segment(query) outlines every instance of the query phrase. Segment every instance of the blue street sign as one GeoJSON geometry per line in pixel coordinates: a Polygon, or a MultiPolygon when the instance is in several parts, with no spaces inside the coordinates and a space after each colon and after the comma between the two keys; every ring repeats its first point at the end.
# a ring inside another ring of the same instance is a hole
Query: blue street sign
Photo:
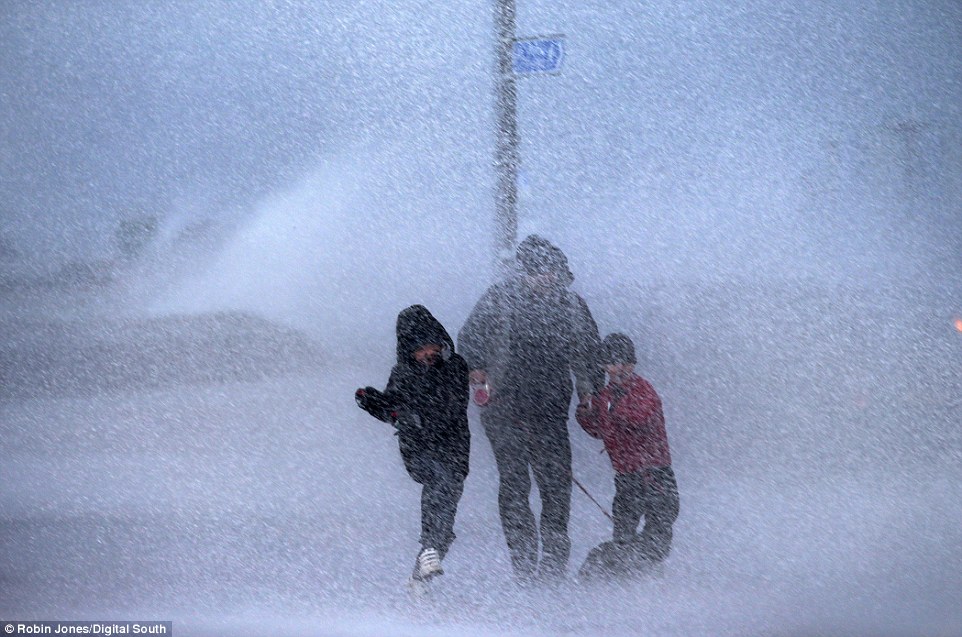
{"type": "Polygon", "coordinates": [[[564,55],[564,36],[545,37],[516,40],[513,46],[513,70],[515,74],[556,73],[560,71],[564,55]]]}

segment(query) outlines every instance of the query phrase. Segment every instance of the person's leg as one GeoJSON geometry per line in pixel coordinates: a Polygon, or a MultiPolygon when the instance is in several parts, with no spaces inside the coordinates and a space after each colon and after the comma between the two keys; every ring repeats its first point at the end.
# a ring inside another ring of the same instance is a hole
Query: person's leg
{"type": "Polygon", "coordinates": [[[498,500],[501,522],[515,575],[521,578],[528,578],[533,575],[537,565],[537,540],[535,522],[528,500],[531,488],[528,464],[528,453],[523,437],[513,422],[482,413],[482,421],[493,450],[499,474],[499,489],[498,500]]]}
{"type": "Polygon", "coordinates": [[[429,475],[424,482],[421,497],[422,527],[420,540],[422,548],[435,548],[442,560],[455,538],[454,526],[458,503],[463,492],[463,478],[455,470],[442,460],[434,459],[430,465],[429,475]]]}
{"type": "Polygon", "coordinates": [[[540,521],[540,531],[542,547],[541,573],[548,577],[565,575],[570,552],[570,540],[568,534],[572,489],[571,450],[566,423],[555,423],[542,429],[535,427],[537,443],[534,447],[531,464],[541,497],[542,507],[540,521]]]}
{"type": "Polygon", "coordinates": [[[646,477],[644,515],[645,513],[645,523],[641,536],[643,550],[647,558],[657,562],[664,560],[670,551],[672,539],[672,526],[679,514],[679,499],[677,485],[673,471],[670,467],[648,470],[646,477]]]}
{"type": "Polygon", "coordinates": [[[632,538],[636,533],[645,505],[645,489],[644,474],[639,472],[625,474],[615,473],[615,494],[612,505],[613,529],[613,539],[617,542],[623,542],[632,538]]]}

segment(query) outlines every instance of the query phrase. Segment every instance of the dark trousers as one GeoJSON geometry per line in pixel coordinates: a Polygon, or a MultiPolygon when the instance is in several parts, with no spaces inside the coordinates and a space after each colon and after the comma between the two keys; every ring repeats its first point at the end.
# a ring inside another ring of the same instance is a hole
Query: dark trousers
{"type": "Polygon", "coordinates": [[[679,498],[676,480],[671,467],[644,469],[626,474],[615,473],[615,495],[612,506],[614,522],[613,540],[623,542],[637,538],[641,550],[649,560],[661,561],[669,554],[672,538],[672,526],[679,514],[679,498]],[[636,538],[636,531],[643,514],[645,519],[645,525],[640,535],[636,538]]]}
{"type": "Polygon", "coordinates": [[[422,484],[421,501],[421,530],[420,543],[422,548],[433,548],[438,551],[442,560],[455,538],[454,525],[458,504],[463,492],[464,478],[451,464],[431,455],[421,455],[414,460],[412,464],[416,465],[417,480],[422,484]]]}
{"type": "Polygon", "coordinates": [[[552,421],[522,422],[486,410],[482,415],[482,422],[493,449],[499,473],[499,510],[502,526],[515,575],[521,578],[529,578],[537,572],[548,577],[565,573],[570,553],[568,530],[572,484],[571,453],[566,417],[552,421]],[[542,504],[540,522],[537,526],[529,502],[532,473],[537,484],[542,504]],[[540,533],[541,559],[539,564],[539,529],[540,533]]]}

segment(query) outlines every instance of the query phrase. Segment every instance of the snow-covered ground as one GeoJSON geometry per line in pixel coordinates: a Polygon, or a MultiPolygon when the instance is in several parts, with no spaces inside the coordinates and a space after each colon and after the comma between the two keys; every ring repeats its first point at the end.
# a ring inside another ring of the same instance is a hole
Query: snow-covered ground
{"type": "MultiPolygon", "coordinates": [[[[352,391],[359,385],[383,383],[388,370],[363,360],[255,381],[211,383],[96,393],[7,398],[0,407],[0,617],[23,619],[122,619],[173,620],[176,635],[815,635],[962,635],[962,469],[953,453],[914,463],[881,465],[858,460],[796,469],[791,446],[773,448],[764,462],[742,462],[736,450],[722,445],[708,453],[677,444],[675,462],[683,502],[674,548],[662,575],[632,583],[525,590],[513,585],[496,513],[496,476],[490,451],[472,410],[472,467],[457,521],[458,538],[446,562],[443,590],[429,607],[410,603],[403,585],[416,553],[419,490],[405,475],[390,431],[354,407],[352,391]]],[[[602,501],[611,502],[611,471],[596,442],[572,428],[576,474],[602,501]]],[[[606,518],[575,489],[572,514],[573,569],[610,531],[606,518]]],[[[686,428],[709,427],[666,401],[670,434],[684,442],[686,428]]]]}

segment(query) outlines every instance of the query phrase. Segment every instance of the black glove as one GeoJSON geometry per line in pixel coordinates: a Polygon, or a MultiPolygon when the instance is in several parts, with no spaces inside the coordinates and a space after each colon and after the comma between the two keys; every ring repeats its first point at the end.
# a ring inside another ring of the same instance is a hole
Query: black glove
{"type": "Polygon", "coordinates": [[[358,406],[366,411],[371,402],[369,396],[373,394],[374,388],[370,387],[358,388],[355,393],[355,399],[358,406]]]}
{"type": "Polygon", "coordinates": [[[410,434],[418,433],[422,428],[422,422],[420,416],[416,413],[403,410],[395,413],[394,423],[399,432],[410,434]]]}
{"type": "Polygon", "coordinates": [[[383,392],[369,386],[357,389],[355,393],[355,399],[358,406],[374,417],[385,422],[393,422],[396,416],[394,412],[397,410],[390,404],[383,392]]]}

